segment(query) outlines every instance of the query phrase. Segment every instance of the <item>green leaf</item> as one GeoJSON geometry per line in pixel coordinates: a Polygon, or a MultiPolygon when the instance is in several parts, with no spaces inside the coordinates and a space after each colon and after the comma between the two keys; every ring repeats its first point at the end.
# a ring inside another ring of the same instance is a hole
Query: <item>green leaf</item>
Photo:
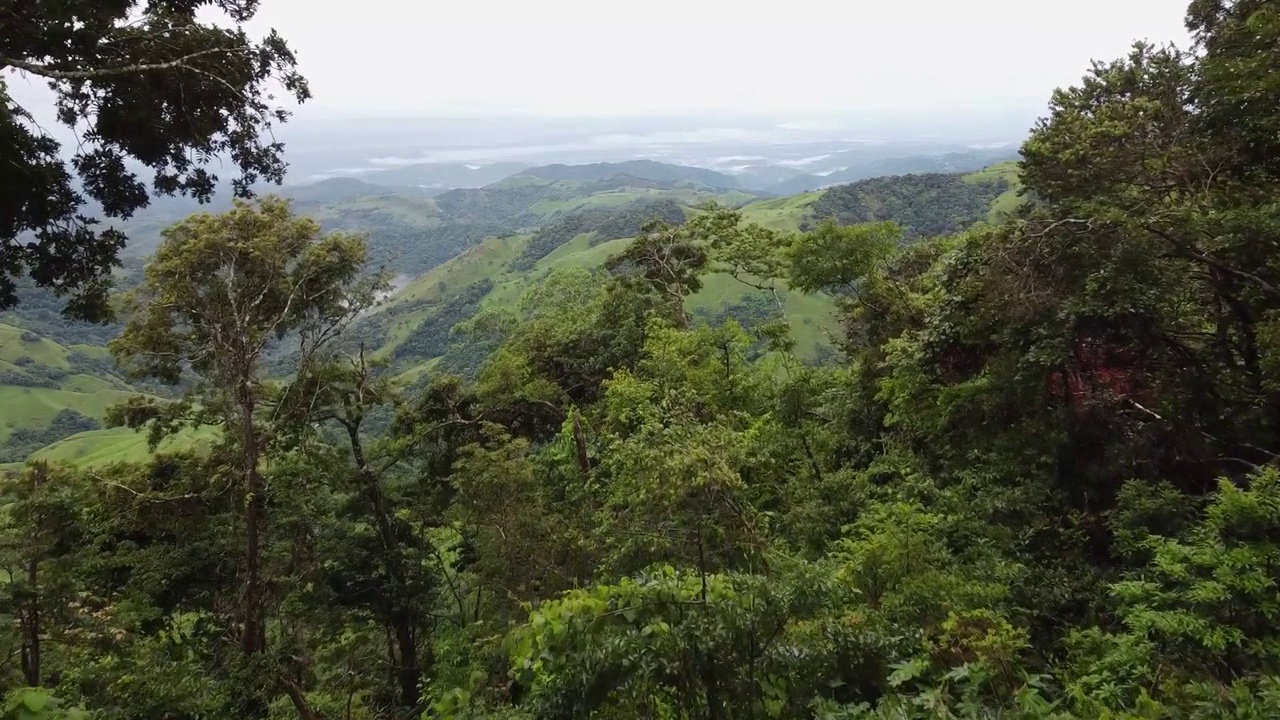
{"type": "Polygon", "coordinates": [[[32,713],[39,713],[49,704],[50,696],[48,693],[38,690],[30,690],[25,692],[22,698],[23,705],[32,713]]]}

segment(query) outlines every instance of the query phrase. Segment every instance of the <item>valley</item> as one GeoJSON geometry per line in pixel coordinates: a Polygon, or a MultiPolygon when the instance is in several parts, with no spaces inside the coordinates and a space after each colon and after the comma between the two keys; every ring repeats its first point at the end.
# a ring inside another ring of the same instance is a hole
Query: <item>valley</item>
{"type": "MultiPolygon", "coordinates": [[[[1017,168],[1009,162],[974,173],[891,176],[773,199],[745,190],[735,177],[712,170],[646,161],[529,167],[482,187],[453,189],[429,195],[411,189],[341,177],[284,189],[298,212],[316,218],[326,230],[343,230],[367,235],[372,266],[384,268],[398,279],[394,291],[350,332],[353,339],[389,366],[387,372],[400,383],[412,384],[442,372],[472,376],[494,344],[455,330],[486,310],[509,307],[555,272],[569,267],[598,272],[609,258],[622,251],[650,219],[680,225],[709,202],[739,210],[744,221],[785,233],[807,229],[826,216],[843,223],[893,220],[903,225],[909,237],[953,232],[1011,209],[1017,202],[1017,168]]],[[[123,428],[102,428],[105,411],[137,390],[118,375],[104,346],[118,327],[62,323],[53,297],[29,289],[18,311],[0,314],[0,370],[0,398],[13,408],[0,432],[0,464],[15,468],[28,459],[98,465],[147,457],[146,437],[123,428]]],[[[778,314],[767,294],[722,272],[712,272],[685,304],[692,317],[708,322],[734,317],[748,329],[778,314]]],[[[781,289],[782,310],[790,322],[799,358],[818,363],[834,352],[830,339],[839,329],[830,297],[781,289]]],[[[159,232],[191,206],[165,202],[125,228],[131,236],[127,265],[117,274],[122,291],[138,281],[144,261],[159,240],[159,232]]],[[[168,440],[161,449],[179,448],[209,435],[188,433],[168,440]]],[[[229,206],[225,197],[209,210],[229,206]]]]}

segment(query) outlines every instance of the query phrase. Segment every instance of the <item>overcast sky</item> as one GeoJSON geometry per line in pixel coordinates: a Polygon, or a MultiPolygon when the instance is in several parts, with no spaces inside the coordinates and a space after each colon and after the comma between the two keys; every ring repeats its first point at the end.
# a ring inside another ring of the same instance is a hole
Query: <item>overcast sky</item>
{"type": "Polygon", "coordinates": [[[1135,38],[1187,43],[1182,21],[1186,0],[914,0],[650,0],[622,3],[593,0],[470,0],[453,2],[401,0],[265,0],[253,28],[275,27],[293,44],[316,95],[300,118],[508,112],[560,115],[610,115],[724,110],[797,116],[884,109],[929,110],[1044,101],[1054,87],[1078,80],[1092,59],[1111,59],[1124,53],[1135,38]]]}

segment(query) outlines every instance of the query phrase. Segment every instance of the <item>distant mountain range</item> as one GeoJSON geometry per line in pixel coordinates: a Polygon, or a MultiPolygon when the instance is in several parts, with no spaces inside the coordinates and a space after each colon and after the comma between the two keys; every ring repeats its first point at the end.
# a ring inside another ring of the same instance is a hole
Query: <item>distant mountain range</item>
{"type": "Polygon", "coordinates": [[[488,185],[525,170],[529,165],[519,163],[501,162],[485,164],[422,163],[399,165],[360,174],[359,178],[374,184],[383,185],[412,187],[430,194],[458,188],[476,188],[488,185]]]}
{"type": "Polygon", "coordinates": [[[648,154],[619,157],[619,150],[604,146],[594,150],[579,149],[551,163],[539,156],[531,156],[530,161],[420,162],[405,163],[404,159],[388,158],[370,160],[364,167],[327,171],[330,176],[355,178],[377,185],[405,188],[430,196],[448,189],[484,187],[517,175],[532,175],[546,179],[599,180],[618,174],[663,181],[687,180],[707,185],[775,195],[785,195],[879,176],[934,172],[969,172],[1017,157],[1016,143],[980,147],[932,140],[883,142],[852,140],[823,140],[777,144],[736,144],[732,142],[684,143],[652,147],[648,154]]]}
{"type": "Polygon", "coordinates": [[[769,196],[785,196],[877,177],[932,173],[965,173],[1017,158],[1017,150],[1011,147],[932,151],[907,147],[896,149],[907,154],[886,156],[892,149],[876,146],[859,146],[846,150],[764,164],[745,158],[735,165],[735,158],[723,158],[718,169],[646,160],[527,166],[512,162],[478,166],[424,163],[364,174],[357,179],[353,177],[333,178],[309,185],[286,186],[282,194],[301,199],[322,196],[325,192],[350,197],[394,193],[433,196],[450,190],[521,184],[531,178],[549,181],[600,182],[623,176],[663,183],[691,183],[711,188],[745,191],[769,196]]]}
{"type": "Polygon", "coordinates": [[[523,170],[518,174],[556,181],[568,180],[582,182],[603,181],[620,175],[666,183],[692,182],[715,188],[734,190],[744,189],[742,184],[733,176],[703,168],[657,162],[650,160],[635,160],[623,162],[606,162],[578,165],[553,164],[523,170]]]}
{"type": "Polygon", "coordinates": [[[973,149],[927,153],[919,153],[887,157],[881,156],[879,150],[861,148],[823,155],[820,159],[806,158],[807,162],[802,166],[805,172],[797,172],[797,166],[762,165],[739,168],[737,177],[744,188],[784,196],[877,177],[931,173],[962,173],[973,172],[994,164],[1018,158],[1017,148],[1001,148],[973,149]]]}

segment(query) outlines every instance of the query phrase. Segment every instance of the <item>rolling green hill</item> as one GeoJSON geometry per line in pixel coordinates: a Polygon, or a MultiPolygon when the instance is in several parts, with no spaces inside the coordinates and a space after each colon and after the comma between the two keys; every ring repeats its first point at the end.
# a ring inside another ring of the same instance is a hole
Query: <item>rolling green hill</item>
{"type": "MultiPolygon", "coordinates": [[[[130,239],[122,255],[127,258],[137,259],[149,256],[159,244],[163,230],[188,215],[204,211],[216,213],[227,211],[232,205],[232,193],[230,187],[222,187],[208,205],[202,205],[192,199],[183,197],[155,197],[149,206],[141,210],[125,223],[117,223],[130,239]]],[[[275,194],[292,199],[299,210],[312,211],[328,206],[339,207],[344,203],[372,197],[403,196],[410,198],[425,198],[429,193],[417,187],[369,183],[352,178],[333,178],[314,183],[281,187],[270,185],[256,187],[255,191],[262,195],[275,194]]],[[[90,215],[101,215],[100,209],[90,204],[87,209],[90,215]]],[[[369,206],[357,204],[357,208],[369,206]]]]}
{"type": "MultiPolygon", "coordinates": [[[[615,209],[577,199],[561,206],[574,211],[554,217],[536,231],[488,239],[411,282],[362,328],[370,345],[392,361],[396,371],[414,378],[427,361],[455,371],[476,366],[475,349],[452,331],[455,325],[487,307],[515,304],[523,292],[555,270],[568,267],[598,267],[624,247],[646,216],[664,216],[669,222],[679,220],[670,214],[673,206],[687,214],[697,210],[690,204],[679,204],[669,195],[665,205],[634,203],[615,209]],[[625,217],[627,221],[602,230],[606,221],[625,217]]],[[[745,220],[783,231],[801,231],[827,216],[844,223],[891,219],[906,227],[909,237],[954,232],[1017,206],[1019,202],[1016,164],[1006,163],[972,174],[912,175],[882,178],[784,198],[757,200],[740,207],[745,220]]],[[[769,303],[761,304],[761,292],[727,275],[713,274],[706,278],[702,290],[688,299],[688,309],[694,317],[747,319],[777,310],[769,303]]],[[[835,331],[830,298],[788,292],[783,295],[785,311],[792,324],[799,355],[812,361],[827,353],[829,333],[835,331]]],[[[566,180],[540,180],[528,174],[503,181],[506,188],[565,187],[566,180]]]]}
{"type": "MultiPolygon", "coordinates": [[[[104,346],[83,344],[63,345],[29,330],[0,323],[0,423],[0,470],[18,469],[26,459],[73,463],[84,466],[145,459],[150,453],[145,435],[126,428],[103,428],[103,420],[110,407],[140,393],[116,373],[114,365],[104,346]]],[[[196,446],[214,437],[213,429],[182,432],[162,443],[160,450],[174,450],[196,446]]]]}
{"type": "Polygon", "coordinates": [[[356,230],[369,234],[370,255],[374,263],[383,264],[399,274],[418,275],[446,261],[487,237],[526,233],[574,213],[669,200],[690,206],[713,200],[734,206],[755,199],[752,195],[736,191],[621,175],[589,180],[556,180],[520,175],[491,186],[451,190],[431,198],[389,194],[372,195],[319,205],[299,204],[298,210],[316,217],[326,229],[356,230]]]}
{"type": "MultiPolygon", "coordinates": [[[[127,428],[111,428],[80,433],[53,443],[31,454],[29,460],[53,463],[67,463],[82,467],[104,466],[116,463],[143,462],[154,454],[148,444],[147,435],[127,428]]],[[[218,431],[212,428],[203,428],[197,431],[183,431],[162,441],[155,452],[173,452],[196,449],[216,439],[218,431]]]]}
{"type": "MultiPolygon", "coordinates": [[[[434,369],[470,373],[483,361],[488,349],[456,333],[454,327],[488,307],[505,307],[517,302],[525,291],[559,268],[596,268],[624,248],[651,217],[678,224],[708,201],[741,208],[745,220],[781,231],[801,231],[827,215],[843,222],[893,219],[917,234],[948,232],[1013,210],[1020,202],[1017,164],[1005,163],[966,175],[917,175],[882,178],[782,198],[760,199],[741,191],[712,188],[694,176],[663,176],[678,165],[605,163],[572,172],[569,165],[534,168],[487,187],[453,190],[431,197],[389,191],[387,187],[348,179],[323,182],[295,200],[297,209],[318,219],[325,228],[367,232],[374,261],[413,279],[353,331],[351,336],[390,360],[394,371],[408,381],[434,369]],[[652,176],[617,174],[620,166],[652,176]]],[[[144,437],[127,430],[99,428],[106,408],[138,391],[117,375],[103,346],[119,326],[66,325],[57,317],[57,301],[51,294],[32,291],[18,311],[0,316],[0,408],[7,408],[0,423],[0,465],[27,457],[90,464],[141,458],[149,452],[144,437]]],[[[777,307],[757,290],[726,275],[712,274],[687,304],[692,317],[711,320],[733,317],[747,325],[777,315],[777,307]]],[[[829,297],[785,292],[782,299],[802,357],[818,361],[829,351],[828,335],[836,330],[829,297]]],[[[165,448],[187,447],[208,438],[190,433],[168,442],[165,448]]],[[[125,286],[135,281],[141,266],[135,262],[120,275],[125,286]]]]}
{"type": "Polygon", "coordinates": [[[746,219],[777,230],[801,230],[826,217],[832,217],[842,223],[894,220],[907,229],[909,236],[944,234],[962,229],[984,219],[994,220],[1014,210],[1023,203],[1018,167],[1015,162],[1003,162],[972,173],[907,175],[880,177],[840,186],[781,198],[757,201],[743,206],[742,211],[746,219]]]}
{"type": "Polygon", "coordinates": [[[834,218],[842,224],[893,220],[904,228],[908,238],[940,235],[958,232],[988,217],[996,200],[1009,189],[1009,181],[997,174],[974,178],[952,174],[924,174],[876,178],[829,189],[811,206],[814,219],[834,218]]]}
{"type": "Polygon", "coordinates": [[[1017,156],[1016,148],[987,148],[937,154],[924,154],[892,157],[858,158],[862,150],[839,154],[827,162],[839,162],[845,167],[822,175],[806,175],[789,179],[764,189],[779,195],[790,195],[815,189],[855,183],[863,180],[912,174],[957,174],[978,172],[994,163],[1006,163],[1017,156]],[[835,159],[847,154],[854,156],[842,161],[835,159]]]}
{"type": "Polygon", "coordinates": [[[73,434],[98,428],[108,407],[135,394],[135,390],[116,375],[104,348],[100,346],[80,345],[64,346],[28,330],[0,323],[0,421],[0,463],[20,460],[33,450],[73,434]]]}
{"type": "MultiPolygon", "coordinates": [[[[597,165],[577,179],[519,174],[485,187],[448,190],[431,196],[419,189],[370,183],[350,178],[336,178],[309,185],[264,189],[293,199],[295,210],[318,220],[326,230],[356,231],[368,234],[371,260],[400,274],[417,275],[439,265],[487,237],[532,231],[553,219],[581,210],[622,207],[636,202],[672,199],[691,206],[713,199],[732,206],[754,200],[757,196],[704,181],[726,182],[733,179],[707,170],[643,162],[611,164],[607,173],[597,165]],[[626,174],[629,169],[641,174],[626,174]]],[[[188,214],[201,211],[221,212],[231,205],[225,192],[212,204],[203,207],[189,200],[167,198],[141,213],[123,227],[131,239],[127,254],[133,258],[149,255],[159,243],[162,230],[188,214]]]]}
{"type": "Polygon", "coordinates": [[[1016,210],[1027,201],[1021,194],[1022,186],[1018,164],[1012,160],[991,166],[965,176],[965,181],[971,183],[1004,183],[1006,188],[991,204],[988,219],[993,222],[998,221],[1016,210]]]}
{"type": "Polygon", "coordinates": [[[742,212],[745,219],[775,230],[792,231],[800,230],[811,214],[813,206],[822,198],[826,191],[814,191],[788,197],[759,201],[743,206],[742,212]]]}
{"type": "MultiPolygon", "coordinates": [[[[478,351],[453,332],[454,326],[487,307],[505,307],[516,303],[524,292],[556,270],[575,267],[594,268],[602,266],[608,258],[626,248],[629,237],[597,242],[593,232],[579,234],[527,267],[513,267],[513,260],[521,258],[531,239],[528,235],[489,239],[412,282],[363,329],[372,338],[383,338],[376,353],[391,360],[395,372],[415,377],[423,362],[444,356],[446,370],[474,369],[479,363],[469,355],[478,351]]],[[[829,299],[819,295],[809,296],[787,291],[782,294],[787,313],[792,320],[801,357],[816,359],[827,344],[827,332],[836,330],[829,299]]],[[[722,273],[705,277],[703,290],[688,299],[687,307],[693,316],[708,319],[723,311],[733,314],[737,306],[747,304],[760,292],[722,273]]]]}

